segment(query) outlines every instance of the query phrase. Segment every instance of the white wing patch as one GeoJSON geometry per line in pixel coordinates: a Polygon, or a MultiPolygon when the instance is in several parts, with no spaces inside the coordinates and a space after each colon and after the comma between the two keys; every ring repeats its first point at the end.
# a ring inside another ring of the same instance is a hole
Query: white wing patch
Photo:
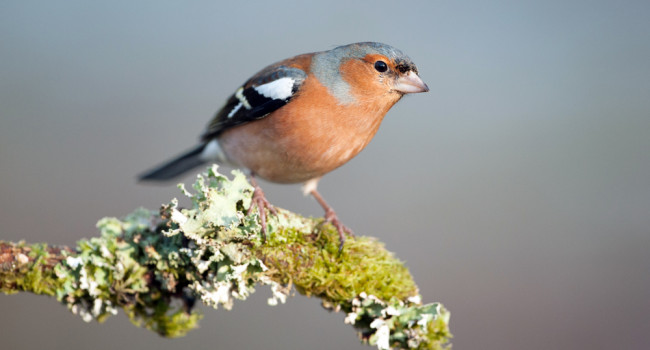
{"type": "Polygon", "coordinates": [[[231,110],[227,116],[227,118],[232,118],[243,105],[243,104],[244,103],[240,102],[231,110]]]}
{"type": "Polygon", "coordinates": [[[245,88],[241,87],[236,91],[235,96],[240,102],[240,104],[243,104],[246,109],[251,109],[251,105],[243,94],[244,89],[245,88]]]}
{"type": "Polygon", "coordinates": [[[268,83],[258,86],[254,88],[258,93],[268,98],[275,99],[279,99],[283,100],[289,98],[292,94],[292,90],[295,82],[293,78],[288,77],[284,77],[268,83]]]}

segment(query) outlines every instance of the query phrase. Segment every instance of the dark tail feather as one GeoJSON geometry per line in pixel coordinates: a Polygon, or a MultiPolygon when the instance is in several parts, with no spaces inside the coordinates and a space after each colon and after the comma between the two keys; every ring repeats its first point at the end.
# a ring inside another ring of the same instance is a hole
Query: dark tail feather
{"type": "Polygon", "coordinates": [[[151,170],[150,170],[139,176],[139,180],[144,181],[161,181],[170,180],[205,163],[205,161],[200,158],[200,156],[205,147],[205,144],[201,144],[193,149],[179,156],[173,160],[151,170]]]}

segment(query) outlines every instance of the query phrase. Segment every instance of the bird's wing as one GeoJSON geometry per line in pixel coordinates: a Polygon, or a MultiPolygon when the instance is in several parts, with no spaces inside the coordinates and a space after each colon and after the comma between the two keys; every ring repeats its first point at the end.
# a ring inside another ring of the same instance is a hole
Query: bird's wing
{"type": "Polygon", "coordinates": [[[298,68],[281,65],[276,65],[265,69],[250,79],[238,89],[234,94],[230,96],[226,103],[217,113],[202,136],[202,140],[207,141],[217,136],[222,132],[232,127],[263,118],[288,103],[299,90],[307,75],[304,71],[298,68]]]}

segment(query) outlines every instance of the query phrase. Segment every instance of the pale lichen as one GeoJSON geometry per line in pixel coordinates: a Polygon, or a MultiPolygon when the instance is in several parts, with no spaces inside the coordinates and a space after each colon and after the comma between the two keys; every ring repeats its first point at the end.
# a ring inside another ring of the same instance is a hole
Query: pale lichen
{"type": "Polygon", "coordinates": [[[258,284],[269,285],[271,290],[270,306],[284,303],[294,286],[299,293],[320,298],[327,309],[346,312],[345,322],[354,326],[363,340],[380,348],[443,349],[450,336],[448,329],[449,313],[438,303],[422,305],[417,288],[405,266],[373,238],[349,236],[340,254],[337,230],[318,219],[305,218],[278,208],[278,215],[269,215],[266,242],[262,238],[258,214],[245,215],[245,209],[249,207],[253,190],[241,172],[233,172],[233,179],[225,178],[214,166],[196,180],[192,193],[181,186],[181,190],[192,202],[191,208],[180,208],[177,199],[162,207],[158,214],[141,208],[123,219],[105,218],[98,222],[100,237],[79,241],[76,250],[57,250],[55,255],[43,245],[17,247],[11,264],[3,263],[0,290],[7,293],[22,290],[54,295],[86,321],[95,320],[102,321],[122,308],[134,323],[169,337],[181,336],[197,326],[201,316],[193,307],[196,300],[213,307],[233,308],[235,300],[246,299],[258,284]],[[50,270],[42,266],[49,261],[50,270]]]}

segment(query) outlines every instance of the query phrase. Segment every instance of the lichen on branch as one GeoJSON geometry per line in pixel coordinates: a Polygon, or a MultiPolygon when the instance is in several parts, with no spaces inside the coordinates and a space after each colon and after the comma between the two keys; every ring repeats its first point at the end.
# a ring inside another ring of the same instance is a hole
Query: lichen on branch
{"type": "Polygon", "coordinates": [[[213,307],[232,308],[236,299],[246,299],[258,285],[270,285],[269,305],[284,303],[294,287],[301,294],[320,298],[325,308],[346,313],[345,322],[354,326],[362,340],[379,348],[444,349],[451,335],[448,330],[449,312],[439,303],[422,305],[417,287],[405,266],[372,237],[349,237],[342,252],[338,253],[338,233],[321,219],[306,218],[285,210],[268,217],[267,241],[263,241],[258,214],[244,215],[250,205],[253,189],[240,171],[234,171],[232,180],[222,176],[214,165],[196,179],[192,192],[180,185],[182,191],[192,202],[191,208],[180,208],[176,199],[156,212],[140,208],[123,219],[105,218],[98,222],[100,236],[78,242],[76,249],[50,247],[44,244],[0,243],[0,291],[7,293],[24,291],[55,296],[86,321],[102,321],[122,308],[133,323],[168,337],[182,336],[198,325],[201,314],[193,308],[196,300],[213,307]]]}

